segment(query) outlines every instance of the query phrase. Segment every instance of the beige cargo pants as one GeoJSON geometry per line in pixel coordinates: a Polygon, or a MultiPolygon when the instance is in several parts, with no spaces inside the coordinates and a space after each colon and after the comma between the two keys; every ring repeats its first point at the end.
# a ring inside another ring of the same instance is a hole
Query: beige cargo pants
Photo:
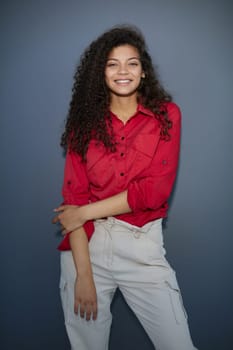
{"type": "Polygon", "coordinates": [[[196,349],[193,345],[188,328],[187,317],[183,304],[181,295],[174,271],[165,258],[165,250],[163,246],[162,225],[162,219],[151,222],[140,228],[111,217],[105,220],[96,220],[95,225],[95,231],[89,244],[90,254],[97,293],[98,311],[97,321],[88,321],[74,314],[74,284],[76,273],[71,252],[67,251],[61,253],[61,270],[60,289],[66,328],[72,350],[107,350],[112,317],[110,310],[110,305],[116,289],[118,286],[127,303],[139,320],[157,350],[192,350],[196,349]]]}

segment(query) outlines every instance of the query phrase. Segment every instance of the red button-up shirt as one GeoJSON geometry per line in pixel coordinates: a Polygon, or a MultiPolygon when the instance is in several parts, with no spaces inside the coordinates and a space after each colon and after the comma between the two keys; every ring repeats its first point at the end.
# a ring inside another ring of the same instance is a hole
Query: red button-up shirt
{"type": "MultiPolygon", "coordinates": [[[[113,130],[117,143],[117,150],[113,153],[107,150],[103,144],[96,144],[96,140],[91,140],[87,154],[87,162],[82,162],[78,153],[68,152],[66,157],[63,188],[62,192],[65,204],[83,205],[110,197],[127,189],[127,200],[132,212],[115,216],[116,218],[140,227],[153,220],[167,216],[168,202],[176,175],[179,155],[180,143],[181,114],[178,106],[171,102],[166,104],[169,117],[173,124],[169,132],[172,138],[168,141],[161,140],[159,122],[151,111],[139,104],[136,113],[125,124],[111,112],[113,130]]],[[[94,232],[94,226],[92,220],[83,225],[89,240],[94,232]]],[[[67,234],[57,249],[62,250],[70,249],[69,238],[67,234]]]]}

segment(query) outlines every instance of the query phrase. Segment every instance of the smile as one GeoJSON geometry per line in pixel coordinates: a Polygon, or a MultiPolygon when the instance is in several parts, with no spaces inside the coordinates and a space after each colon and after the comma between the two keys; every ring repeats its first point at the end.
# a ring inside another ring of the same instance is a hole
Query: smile
{"type": "Polygon", "coordinates": [[[119,79],[114,81],[118,84],[126,84],[131,82],[131,80],[127,79],[119,79]]]}

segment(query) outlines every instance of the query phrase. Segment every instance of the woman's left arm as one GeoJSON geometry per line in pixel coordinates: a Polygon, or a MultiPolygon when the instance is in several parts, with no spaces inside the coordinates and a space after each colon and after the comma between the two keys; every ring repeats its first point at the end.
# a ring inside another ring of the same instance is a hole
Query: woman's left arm
{"type": "Polygon", "coordinates": [[[64,233],[75,230],[77,228],[83,226],[84,223],[90,220],[94,220],[102,218],[131,212],[132,211],[128,204],[127,195],[127,190],[108,198],[92,203],[78,207],[74,206],[61,206],[55,209],[55,212],[60,212],[57,216],[57,221],[59,221],[65,229],[63,232],[64,233]]]}
{"type": "Polygon", "coordinates": [[[155,154],[151,163],[150,168],[148,168],[147,175],[139,179],[136,179],[130,182],[128,188],[128,194],[127,198],[129,205],[133,212],[148,210],[156,210],[165,204],[168,200],[171,194],[177,173],[179,160],[180,148],[181,124],[181,112],[178,106],[173,103],[169,103],[168,108],[169,119],[172,121],[172,127],[169,131],[170,136],[170,140],[160,140],[155,154]]]}

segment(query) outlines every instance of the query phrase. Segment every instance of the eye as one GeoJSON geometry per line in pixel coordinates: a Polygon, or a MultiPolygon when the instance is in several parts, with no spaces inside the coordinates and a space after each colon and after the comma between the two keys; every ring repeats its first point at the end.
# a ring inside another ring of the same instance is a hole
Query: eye
{"type": "Polygon", "coordinates": [[[130,62],[129,65],[132,66],[138,66],[139,65],[138,62],[130,62]]]}
{"type": "Polygon", "coordinates": [[[115,67],[118,65],[114,62],[109,62],[111,63],[107,63],[107,67],[115,67]]]}

